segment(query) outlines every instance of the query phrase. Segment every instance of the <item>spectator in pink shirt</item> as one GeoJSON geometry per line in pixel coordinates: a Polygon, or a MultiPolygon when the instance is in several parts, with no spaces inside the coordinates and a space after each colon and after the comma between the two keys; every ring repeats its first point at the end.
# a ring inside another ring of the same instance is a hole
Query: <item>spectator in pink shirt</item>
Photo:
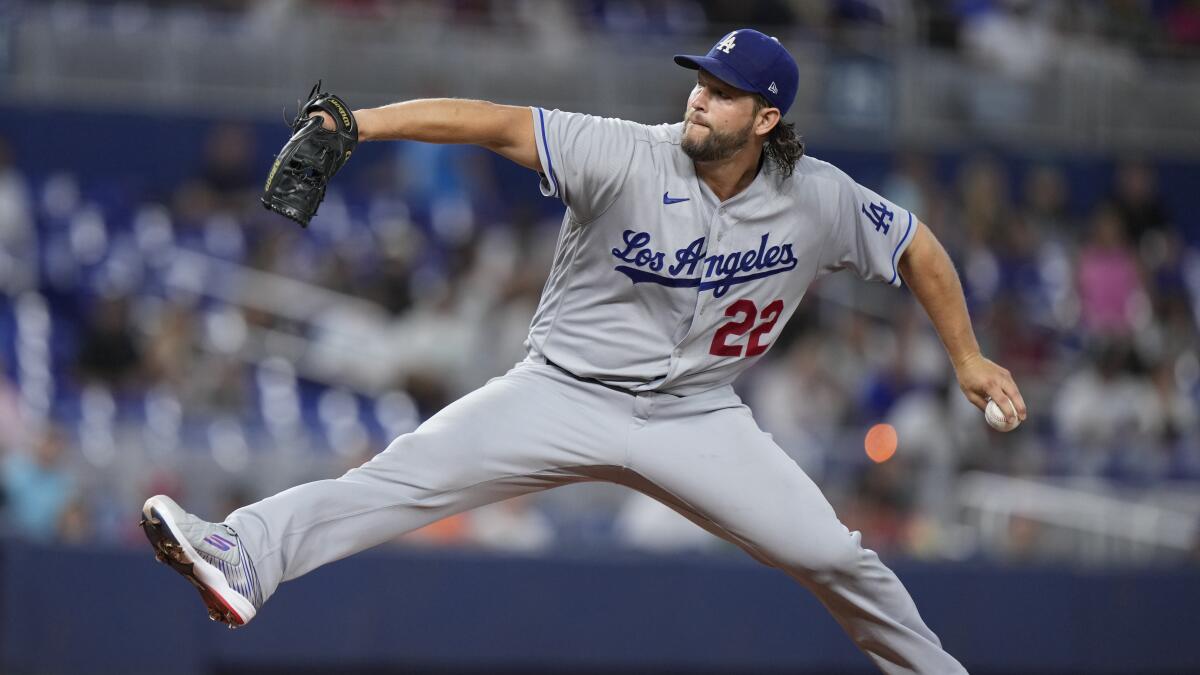
{"type": "Polygon", "coordinates": [[[1124,237],[1124,226],[1117,211],[1107,204],[1097,208],[1092,217],[1089,238],[1079,253],[1076,276],[1080,305],[1080,320],[1084,329],[1092,334],[1110,336],[1128,336],[1137,326],[1146,305],[1136,256],[1124,237]]]}

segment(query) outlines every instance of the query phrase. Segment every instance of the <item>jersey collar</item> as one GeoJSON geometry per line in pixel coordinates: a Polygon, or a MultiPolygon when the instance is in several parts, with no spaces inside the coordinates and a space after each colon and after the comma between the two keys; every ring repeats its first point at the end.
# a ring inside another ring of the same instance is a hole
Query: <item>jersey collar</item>
{"type": "Polygon", "coordinates": [[[757,211],[763,200],[769,198],[777,179],[773,165],[765,160],[750,185],[722,203],[708,185],[696,175],[694,163],[687,156],[682,155],[688,167],[686,175],[696,184],[705,204],[714,209],[722,209],[735,216],[746,217],[757,211]]]}

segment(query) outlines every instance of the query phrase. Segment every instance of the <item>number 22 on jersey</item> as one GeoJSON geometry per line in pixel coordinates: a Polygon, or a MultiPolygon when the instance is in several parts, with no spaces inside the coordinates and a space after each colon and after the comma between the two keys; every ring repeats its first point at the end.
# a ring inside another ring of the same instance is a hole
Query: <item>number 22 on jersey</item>
{"type": "Polygon", "coordinates": [[[714,335],[710,348],[710,353],[717,356],[742,356],[744,351],[747,357],[759,356],[768,349],[770,343],[762,343],[763,339],[773,328],[782,312],[784,305],[782,300],[776,299],[761,309],[761,314],[753,300],[743,298],[731,303],[723,314],[733,320],[719,327],[714,335]],[[735,343],[730,345],[730,338],[735,339],[750,332],[745,346],[735,343]]]}

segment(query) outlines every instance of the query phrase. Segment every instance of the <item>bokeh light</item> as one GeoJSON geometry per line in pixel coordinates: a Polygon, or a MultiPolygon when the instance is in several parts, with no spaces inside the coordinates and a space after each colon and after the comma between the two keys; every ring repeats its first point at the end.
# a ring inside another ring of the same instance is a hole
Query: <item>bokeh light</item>
{"type": "Polygon", "coordinates": [[[871,427],[866,434],[864,444],[866,453],[873,462],[880,463],[888,461],[896,452],[898,441],[898,434],[891,424],[881,423],[871,427]]]}

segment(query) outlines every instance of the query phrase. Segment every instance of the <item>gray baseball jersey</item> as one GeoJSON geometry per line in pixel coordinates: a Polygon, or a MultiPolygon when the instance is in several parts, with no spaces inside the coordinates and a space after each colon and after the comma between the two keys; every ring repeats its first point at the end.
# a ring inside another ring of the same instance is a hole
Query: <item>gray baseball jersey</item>
{"type": "Polygon", "coordinates": [[[641,491],[801,582],[815,594],[881,671],[891,674],[966,672],[922,620],[898,578],[842,524],[816,485],[756,423],[729,383],[768,349],[812,281],[823,273],[850,266],[865,278],[900,284],[895,265],[917,226],[911,215],[862,187],[828,164],[806,157],[786,180],[767,163],[747,190],[720,204],[678,146],[682,125],[651,126],[534,108],[534,119],[544,194],[561,197],[567,207],[553,268],[531,328],[526,361],[439,412],[366,463],[339,478],[300,485],[232,513],[225,522],[236,532],[261,587],[256,597],[269,599],[282,582],[447,516],[495,501],[574,482],[605,480],[641,491]]]}
{"type": "Polygon", "coordinates": [[[696,174],[692,160],[679,148],[683,124],[648,126],[627,121],[534,108],[535,131],[542,168],[542,194],[560,197],[567,207],[552,269],[530,331],[527,348],[534,358],[546,359],[579,376],[636,391],[657,391],[689,395],[728,383],[767,351],[811,284],[820,275],[848,267],[864,278],[900,285],[897,262],[917,226],[912,214],[858,184],[831,164],[809,157],[801,158],[791,178],[784,178],[768,161],[748,188],[722,203],[696,174]]]}

